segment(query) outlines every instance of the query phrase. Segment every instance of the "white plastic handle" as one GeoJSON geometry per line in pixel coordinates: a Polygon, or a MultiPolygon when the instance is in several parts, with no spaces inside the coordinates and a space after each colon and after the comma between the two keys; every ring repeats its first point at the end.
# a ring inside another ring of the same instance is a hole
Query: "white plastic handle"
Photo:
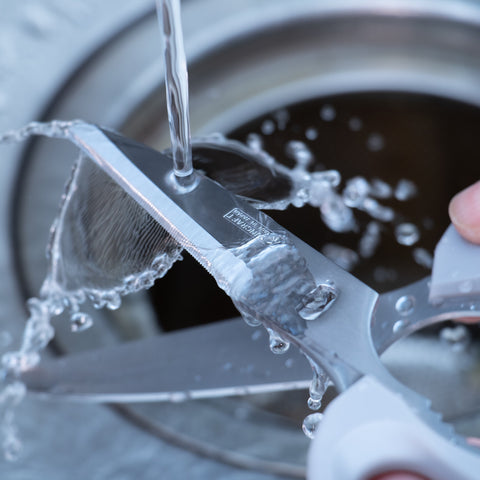
{"type": "Polygon", "coordinates": [[[307,480],[366,480],[381,473],[397,470],[405,470],[420,474],[432,480],[478,480],[480,476],[480,449],[478,454],[459,446],[445,438],[420,421],[400,395],[389,390],[373,378],[368,376],[363,378],[336,399],[328,406],[309,451],[307,469],[307,480]]]}

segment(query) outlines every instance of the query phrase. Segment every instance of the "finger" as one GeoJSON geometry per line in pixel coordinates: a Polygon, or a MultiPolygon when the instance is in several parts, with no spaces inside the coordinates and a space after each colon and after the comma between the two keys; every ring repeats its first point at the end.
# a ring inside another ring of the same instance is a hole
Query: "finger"
{"type": "Polygon", "coordinates": [[[480,317],[465,317],[461,318],[458,318],[454,320],[454,321],[466,324],[475,324],[480,322],[480,317]]]}
{"type": "Polygon", "coordinates": [[[376,475],[368,480],[429,480],[428,478],[422,475],[416,473],[404,471],[394,471],[376,475]]]}
{"type": "Polygon", "coordinates": [[[467,437],[466,440],[468,444],[475,447],[480,448],[480,438],[474,437],[467,437]]]}
{"type": "Polygon", "coordinates": [[[449,212],[451,220],[459,233],[466,239],[473,243],[480,244],[480,180],[474,184],[457,194],[451,201],[449,207],[449,212]]]}

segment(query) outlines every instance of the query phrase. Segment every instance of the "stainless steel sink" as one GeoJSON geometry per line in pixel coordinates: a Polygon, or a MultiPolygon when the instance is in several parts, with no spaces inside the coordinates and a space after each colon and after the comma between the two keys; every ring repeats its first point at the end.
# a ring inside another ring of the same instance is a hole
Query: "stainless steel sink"
{"type": "MultiPolygon", "coordinates": [[[[466,0],[431,1],[317,0],[271,0],[188,0],[183,3],[183,23],[190,75],[192,129],[194,133],[229,132],[267,111],[310,98],[354,92],[391,91],[431,94],[480,106],[480,3],[466,0]]],[[[0,477],[12,479],[61,478],[185,478],[227,478],[258,479],[302,475],[307,443],[297,421],[306,410],[306,391],[289,394],[288,405],[295,405],[294,412],[281,411],[278,397],[269,396],[184,403],[110,407],[43,403],[30,397],[20,409],[19,422],[25,443],[25,456],[15,465],[0,463],[0,477]]],[[[166,110],[162,88],[161,46],[152,1],[86,1],[77,6],[56,0],[12,4],[0,18],[0,132],[34,119],[81,118],[122,130],[130,136],[162,148],[168,146],[166,110]]],[[[25,316],[23,301],[37,291],[45,273],[44,251],[49,229],[75,154],[71,147],[51,141],[35,140],[26,145],[2,146],[0,266],[4,287],[0,293],[2,321],[17,343],[25,316]]],[[[96,326],[82,334],[71,334],[59,319],[55,350],[72,352],[161,332],[148,295],[144,294],[127,299],[123,308],[115,313],[96,312],[96,326]]],[[[419,345],[419,340],[407,341],[389,354],[393,370],[405,370],[405,352],[429,351],[429,355],[413,357],[423,367],[446,353],[432,337],[419,345]]],[[[472,351],[459,358],[450,352],[452,363],[440,368],[439,379],[455,378],[451,365],[463,366],[472,362],[472,351]]]]}

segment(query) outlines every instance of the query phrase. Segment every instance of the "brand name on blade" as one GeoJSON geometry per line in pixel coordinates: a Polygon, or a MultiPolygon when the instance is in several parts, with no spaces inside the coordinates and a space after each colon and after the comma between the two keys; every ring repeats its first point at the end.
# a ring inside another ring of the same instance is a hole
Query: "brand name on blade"
{"type": "Polygon", "coordinates": [[[245,212],[238,208],[234,208],[224,215],[223,217],[230,222],[245,232],[253,237],[264,235],[272,234],[273,232],[264,226],[259,222],[245,212]]]}

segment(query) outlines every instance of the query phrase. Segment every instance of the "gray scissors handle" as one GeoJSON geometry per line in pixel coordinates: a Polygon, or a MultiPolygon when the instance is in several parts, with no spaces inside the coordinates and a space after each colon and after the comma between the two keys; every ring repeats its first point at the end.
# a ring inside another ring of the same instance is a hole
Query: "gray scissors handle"
{"type": "Polygon", "coordinates": [[[442,237],[435,250],[434,262],[432,276],[380,296],[371,327],[372,337],[377,352],[382,353],[393,343],[419,329],[446,320],[450,320],[466,317],[480,317],[480,245],[475,245],[465,240],[459,235],[451,224],[442,237]]]}

